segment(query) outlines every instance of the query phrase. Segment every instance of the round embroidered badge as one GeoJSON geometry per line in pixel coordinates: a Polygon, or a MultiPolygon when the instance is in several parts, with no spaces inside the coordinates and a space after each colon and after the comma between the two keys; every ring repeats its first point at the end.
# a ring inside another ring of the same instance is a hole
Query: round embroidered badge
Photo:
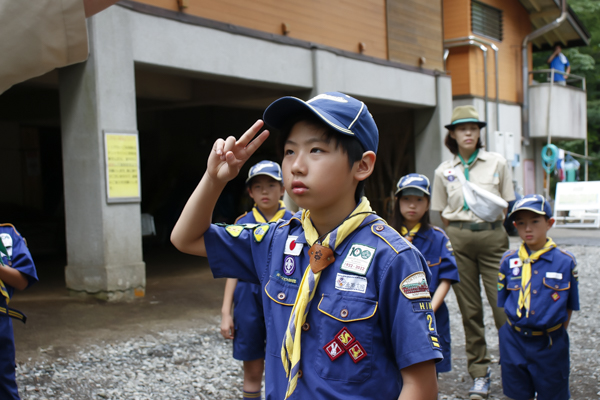
{"type": "Polygon", "coordinates": [[[293,274],[295,270],[295,261],[293,257],[291,256],[286,256],[284,260],[283,271],[285,275],[289,276],[293,274]]]}

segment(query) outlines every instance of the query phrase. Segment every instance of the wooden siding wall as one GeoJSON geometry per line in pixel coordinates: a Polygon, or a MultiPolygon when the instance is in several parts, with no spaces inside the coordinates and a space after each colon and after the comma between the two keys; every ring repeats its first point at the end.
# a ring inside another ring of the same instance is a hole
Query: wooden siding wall
{"type": "MultiPolygon", "coordinates": [[[[532,29],[528,13],[518,0],[479,0],[482,2],[499,9],[503,10],[503,42],[483,37],[481,38],[493,43],[499,48],[499,100],[513,103],[522,103],[522,77],[521,44],[523,39],[532,29]]],[[[484,97],[484,73],[483,52],[476,47],[452,48],[447,61],[447,72],[451,75],[453,96],[469,95],[484,97]]],[[[443,0],[444,14],[444,40],[472,35],[470,11],[471,0],[443,0]]],[[[491,99],[495,99],[495,70],[494,51],[489,47],[488,52],[488,95],[491,99]]],[[[531,63],[531,46],[529,52],[529,60],[531,63]]]]}
{"type": "Polygon", "coordinates": [[[388,51],[390,60],[413,66],[422,67],[426,69],[443,71],[443,40],[442,17],[442,0],[387,0],[388,51]],[[419,61],[420,57],[425,57],[425,64],[421,65],[419,61]]]}
{"type": "MultiPolygon", "coordinates": [[[[330,1],[308,0],[187,0],[188,7],[183,11],[188,14],[275,34],[282,34],[282,23],[286,23],[290,31],[287,36],[352,52],[359,52],[359,42],[365,43],[366,48],[363,54],[387,60],[387,36],[386,31],[385,0],[340,0],[330,1]]],[[[177,0],[136,0],[143,3],[171,10],[178,11],[177,0]]]]}

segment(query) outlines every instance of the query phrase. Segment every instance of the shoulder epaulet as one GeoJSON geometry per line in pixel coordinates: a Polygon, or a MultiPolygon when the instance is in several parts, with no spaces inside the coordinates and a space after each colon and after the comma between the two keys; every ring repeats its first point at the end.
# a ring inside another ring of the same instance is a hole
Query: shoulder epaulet
{"type": "Polygon", "coordinates": [[[293,217],[286,221],[284,220],[280,220],[282,223],[278,227],[278,229],[289,225],[294,221],[294,222],[301,223],[301,221],[299,217],[293,216],[293,217]]]}
{"type": "Polygon", "coordinates": [[[576,267],[577,263],[576,259],[574,255],[568,251],[557,247],[558,250],[562,253],[570,257],[576,267]]]}
{"type": "Polygon", "coordinates": [[[247,212],[245,212],[245,213],[241,215],[237,218],[236,219],[234,223],[235,224],[237,224],[240,219],[244,217],[249,213],[247,212]]]}
{"type": "Polygon", "coordinates": [[[0,223],[0,227],[8,227],[12,228],[16,235],[21,236],[20,234],[12,224],[8,223],[2,223],[1,225],[0,223]]]}
{"type": "Polygon", "coordinates": [[[505,252],[501,259],[500,264],[508,257],[516,253],[518,251],[514,250],[509,250],[505,252]]]}
{"type": "Polygon", "coordinates": [[[432,224],[432,229],[433,229],[443,234],[445,238],[449,240],[449,238],[444,230],[436,226],[433,226],[432,224]]]}
{"type": "Polygon", "coordinates": [[[385,223],[381,222],[376,222],[371,225],[371,232],[377,236],[390,246],[395,253],[399,253],[407,248],[412,247],[412,244],[403,237],[393,228],[385,223]]]}

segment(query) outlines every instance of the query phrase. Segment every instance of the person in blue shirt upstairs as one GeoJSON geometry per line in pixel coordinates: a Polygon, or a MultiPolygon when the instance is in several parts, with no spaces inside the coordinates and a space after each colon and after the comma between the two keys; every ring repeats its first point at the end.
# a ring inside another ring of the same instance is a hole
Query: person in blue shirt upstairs
{"type": "MultiPolygon", "coordinates": [[[[222,309],[221,333],[224,338],[233,340],[233,358],[243,361],[244,378],[243,387],[243,399],[258,399],[260,395],[264,367],[266,332],[262,303],[261,286],[256,284],[228,278],[226,283],[222,309]],[[233,317],[231,312],[233,307],[233,317]]],[[[251,212],[247,212],[236,219],[235,223],[240,225],[273,222],[283,219],[288,220],[292,217],[292,213],[286,209],[284,204],[281,200],[285,190],[283,186],[281,168],[276,162],[266,160],[258,163],[251,167],[246,182],[248,194],[255,202],[251,212]]]]}
{"type": "Polygon", "coordinates": [[[284,154],[282,164],[284,186],[293,201],[303,209],[289,220],[255,226],[211,225],[211,213],[225,184],[236,176],[247,159],[268,137],[269,131],[259,133],[264,123],[259,120],[239,138],[217,139],[209,156],[206,173],[188,201],[171,235],[172,242],[180,251],[207,257],[214,276],[235,278],[260,284],[267,329],[265,368],[265,388],[267,399],[310,399],[321,400],[337,398],[348,400],[380,399],[433,400],[437,397],[436,361],[443,358],[434,320],[420,309],[430,307],[431,297],[428,286],[431,275],[422,255],[372,210],[363,192],[364,182],[373,172],[379,138],[376,124],[364,103],[343,93],[327,92],[306,101],[293,97],[285,97],[275,101],[265,110],[263,118],[269,127],[277,130],[284,154]]]}
{"type": "Polygon", "coordinates": [[[24,314],[8,307],[9,301],[13,296],[15,289],[23,290],[38,281],[37,274],[34,263],[25,241],[14,227],[10,224],[0,224],[0,347],[1,351],[0,360],[0,399],[7,400],[20,399],[16,379],[15,345],[11,318],[25,322],[26,318],[24,314]]]}
{"type": "Polygon", "coordinates": [[[516,400],[538,399],[565,400],[570,398],[569,384],[570,361],[567,328],[572,312],[579,309],[578,279],[577,262],[572,254],[559,248],[547,234],[554,222],[550,205],[542,195],[528,195],[516,202],[509,216],[523,241],[518,250],[507,251],[502,259],[498,276],[498,307],[504,307],[508,322],[499,329],[499,342],[503,391],[506,396],[516,400]]]}
{"type": "Polygon", "coordinates": [[[560,45],[556,44],[553,52],[550,56],[547,61],[551,68],[565,73],[565,75],[558,73],[554,73],[554,82],[558,83],[562,85],[566,85],[566,80],[570,73],[571,67],[569,62],[566,56],[562,53],[562,49],[560,45]]]}
{"type": "Polygon", "coordinates": [[[430,269],[432,277],[429,286],[430,293],[432,294],[431,309],[424,308],[423,312],[431,313],[435,313],[438,334],[442,345],[443,360],[436,364],[436,371],[439,373],[451,371],[451,341],[449,312],[444,300],[452,284],[459,281],[458,270],[449,238],[442,229],[430,224],[429,211],[430,185],[429,178],[420,174],[412,173],[402,177],[398,182],[395,195],[396,199],[392,226],[417,248],[423,255],[430,269]]]}

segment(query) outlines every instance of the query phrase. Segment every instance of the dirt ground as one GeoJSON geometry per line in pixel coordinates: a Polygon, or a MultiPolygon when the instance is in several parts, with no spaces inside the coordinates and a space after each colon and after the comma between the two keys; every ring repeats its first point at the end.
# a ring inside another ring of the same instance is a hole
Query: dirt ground
{"type": "MultiPolygon", "coordinates": [[[[32,365],[42,362],[51,363],[59,359],[64,360],[75,356],[78,351],[94,346],[121,342],[148,335],[157,335],[164,331],[204,329],[219,320],[224,280],[214,280],[204,259],[183,255],[172,248],[145,252],[147,267],[147,285],[145,298],[123,303],[113,303],[69,297],[64,286],[63,269],[66,261],[58,259],[36,259],[41,281],[26,292],[18,293],[10,305],[28,314],[29,319],[26,325],[14,322],[18,365],[32,365]]],[[[600,294],[595,284],[600,278],[597,261],[600,257],[600,232],[589,235],[579,235],[568,232],[561,235],[565,244],[571,244],[569,240],[588,246],[567,246],[583,261],[580,265],[581,312],[575,313],[569,330],[571,337],[571,390],[573,399],[600,399],[600,323],[598,319],[600,308],[600,294]]],[[[454,295],[451,291],[447,300],[451,312],[452,334],[453,372],[440,375],[440,399],[464,399],[472,382],[466,370],[466,360],[464,352],[464,336],[454,295]]],[[[492,398],[501,399],[500,369],[497,363],[498,355],[496,328],[489,328],[487,333],[488,341],[494,360],[493,371],[492,398]]],[[[487,326],[493,326],[489,309],[486,313],[487,326]]],[[[518,242],[511,240],[513,247],[518,242]]]]}

